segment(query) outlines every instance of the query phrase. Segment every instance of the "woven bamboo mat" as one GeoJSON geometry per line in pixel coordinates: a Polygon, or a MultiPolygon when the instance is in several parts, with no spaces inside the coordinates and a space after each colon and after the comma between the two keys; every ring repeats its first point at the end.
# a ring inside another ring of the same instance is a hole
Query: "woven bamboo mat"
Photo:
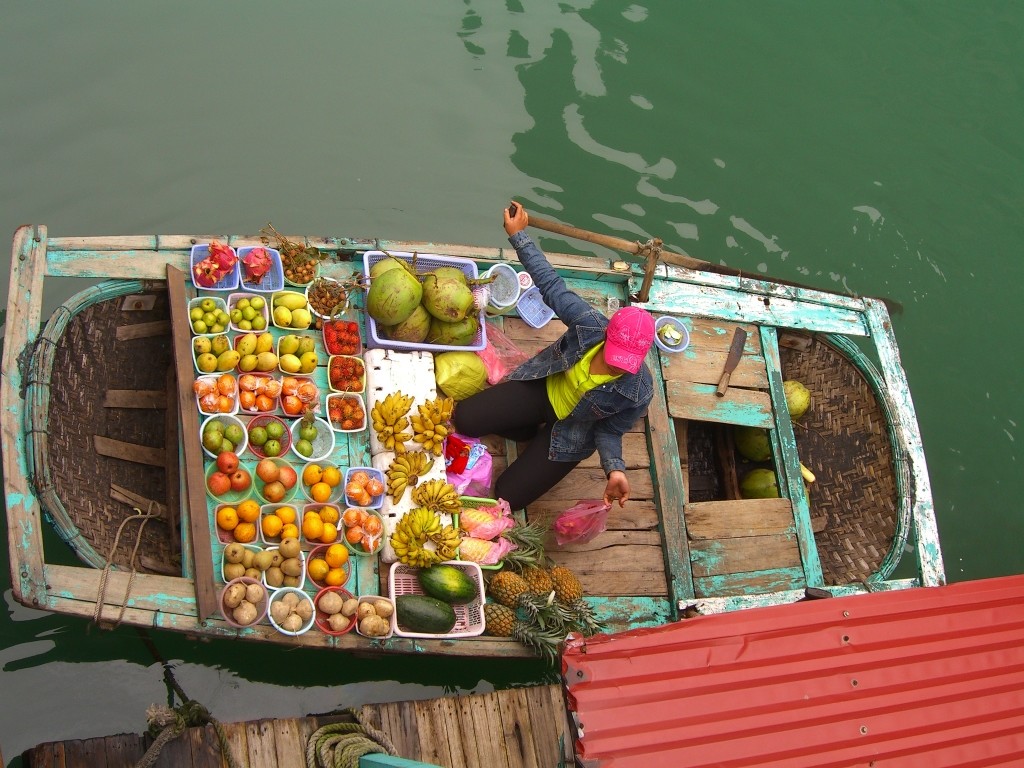
{"type": "MultiPolygon", "coordinates": [[[[123,296],[96,302],[72,318],[56,346],[50,385],[46,461],[59,504],[50,504],[47,510],[57,527],[84,561],[95,566],[105,564],[121,522],[135,513],[130,505],[110,498],[111,483],[122,486],[146,498],[162,503],[166,501],[166,469],[95,453],[94,435],[165,451],[165,410],[161,408],[113,408],[102,405],[108,389],[165,391],[168,368],[172,361],[170,333],[137,339],[117,339],[117,328],[170,319],[166,292],[156,292],[153,310],[122,311],[123,296]]],[[[162,518],[146,522],[138,555],[160,563],[171,564],[173,534],[162,518]]],[[[140,523],[134,521],[126,525],[111,561],[120,567],[128,568],[140,523]]]]}
{"type": "Polygon", "coordinates": [[[897,487],[886,417],[869,383],[844,354],[820,337],[815,337],[809,350],[781,349],[781,364],[784,378],[802,381],[812,393],[811,407],[794,428],[800,460],[815,473],[818,480],[809,487],[812,518],[824,518],[824,528],[815,535],[826,583],[836,585],[866,580],[878,570],[894,541],[897,524],[897,487]]]}

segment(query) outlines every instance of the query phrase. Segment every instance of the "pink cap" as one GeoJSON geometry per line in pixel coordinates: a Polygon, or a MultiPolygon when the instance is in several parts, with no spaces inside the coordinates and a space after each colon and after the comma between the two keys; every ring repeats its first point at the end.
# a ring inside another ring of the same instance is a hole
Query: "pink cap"
{"type": "Polygon", "coordinates": [[[634,374],[639,371],[655,337],[655,321],[651,314],[639,307],[627,306],[617,311],[610,320],[606,332],[606,340],[604,350],[604,357],[607,364],[634,374]]]}

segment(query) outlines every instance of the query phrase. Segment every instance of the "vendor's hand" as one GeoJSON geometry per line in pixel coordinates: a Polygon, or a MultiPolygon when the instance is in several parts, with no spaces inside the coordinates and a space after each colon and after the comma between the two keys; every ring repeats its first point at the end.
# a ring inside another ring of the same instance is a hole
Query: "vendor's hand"
{"type": "Polygon", "coordinates": [[[522,230],[528,226],[528,216],[523,206],[513,201],[508,208],[503,209],[504,226],[505,230],[509,237],[522,230]],[[514,213],[510,213],[509,208],[513,208],[514,213]]]}
{"type": "Polygon", "coordinates": [[[629,483],[625,473],[618,470],[614,470],[609,474],[603,498],[605,504],[611,505],[617,499],[622,508],[629,497],[629,483]]]}

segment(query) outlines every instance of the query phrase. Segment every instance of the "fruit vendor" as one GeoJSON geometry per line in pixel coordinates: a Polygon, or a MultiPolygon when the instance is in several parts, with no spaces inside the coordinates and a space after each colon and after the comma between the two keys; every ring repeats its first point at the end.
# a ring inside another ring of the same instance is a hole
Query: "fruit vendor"
{"type": "Polygon", "coordinates": [[[494,494],[519,510],[542,496],[597,449],[607,482],[602,495],[608,505],[617,500],[622,507],[631,493],[622,455],[622,436],[646,413],[653,394],[652,375],[643,361],[654,340],[655,324],[651,314],[637,307],[623,307],[609,319],[568,288],[524,229],[529,219],[523,207],[514,203],[504,212],[504,227],[519,258],[541,292],[545,302],[569,328],[556,342],[510,373],[502,382],[458,403],[452,419],[458,432],[471,437],[494,434],[530,444],[497,479],[494,494]]]}

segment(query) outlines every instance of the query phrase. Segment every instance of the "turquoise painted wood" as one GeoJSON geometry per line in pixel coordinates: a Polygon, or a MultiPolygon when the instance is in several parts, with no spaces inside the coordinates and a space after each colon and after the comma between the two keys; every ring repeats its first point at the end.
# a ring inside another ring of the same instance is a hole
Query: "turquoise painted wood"
{"type": "Polygon", "coordinates": [[[441,768],[435,764],[417,761],[395,756],[388,755],[383,753],[377,753],[373,754],[361,756],[359,762],[360,768],[441,768]]]}

